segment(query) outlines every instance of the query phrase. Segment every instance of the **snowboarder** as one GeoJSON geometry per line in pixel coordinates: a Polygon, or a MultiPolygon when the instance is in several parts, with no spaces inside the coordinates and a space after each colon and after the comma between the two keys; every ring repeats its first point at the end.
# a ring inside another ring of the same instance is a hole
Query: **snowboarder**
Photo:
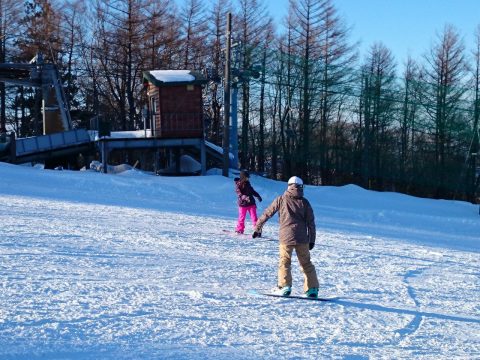
{"type": "Polygon", "coordinates": [[[249,173],[246,171],[240,171],[240,177],[234,179],[235,185],[235,190],[238,197],[238,219],[236,227],[236,233],[240,234],[244,234],[245,224],[245,219],[248,211],[249,214],[254,228],[257,222],[257,209],[255,201],[256,197],[260,203],[262,200],[261,196],[256,192],[250,183],[249,178],[249,173]]]}
{"type": "Polygon", "coordinates": [[[313,210],[309,202],[304,196],[302,179],[296,176],[292,176],[288,181],[288,185],[287,189],[283,195],[279,196],[272,202],[259,219],[252,235],[253,238],[261,237],[262,229],[264,225],[275,213],[279,212],[279,250],[280,256],[278,270],[278,294],[286,296],[291,294],[292,281],[291,266],[291,262],[293,250],[295,250],[302,271],[304,275],[304,292],[307,297],[317,298],[319,285],[315,268],[310,259],[310,251],[314,248],[316,236],[316,230],[313,210]]]}

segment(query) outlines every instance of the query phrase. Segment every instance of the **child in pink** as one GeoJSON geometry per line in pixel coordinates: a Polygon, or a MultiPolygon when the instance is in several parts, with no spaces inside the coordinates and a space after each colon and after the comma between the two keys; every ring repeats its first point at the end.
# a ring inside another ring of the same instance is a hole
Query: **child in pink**
{"type": "Polygon", "coordinates": [[[243,234],[245,227],[245,220],[247,212],[249,213],[253,226],[256,227],[257,217],[255,198],[257,198],[260,203],[262,200],[261,196],[254,190],[249,181],[249,173],[246,171],[240,171],[240,177],[234,179],[235,185],[235,190],[237,194],[238,198],[238,219],[236,229],[237,233],[243,234]]]}

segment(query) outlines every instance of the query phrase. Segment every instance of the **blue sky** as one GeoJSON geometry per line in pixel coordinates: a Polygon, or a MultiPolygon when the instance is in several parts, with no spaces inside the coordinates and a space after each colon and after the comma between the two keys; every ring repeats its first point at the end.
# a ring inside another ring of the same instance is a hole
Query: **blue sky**
{"type": "MultiPolygon", "coordinates": [[[[409,54],[414,58],[418,59],[429,49],[436,39],[436,34],[442,31],[447,23],[455,26],[463,37],[467,49],[472,49],[474,45],[474,31],[480,23],[480,0],[333,0],[339,13],[348,25],[352,27],[351,41],[360,41],[362,54],[376,41],[381,41],[392,51],[400,64],[404,62],[409,54]]],[[[288,12],[288,0],[266,0],[270,12],[276,20],[282,19],[288,12]]]]}

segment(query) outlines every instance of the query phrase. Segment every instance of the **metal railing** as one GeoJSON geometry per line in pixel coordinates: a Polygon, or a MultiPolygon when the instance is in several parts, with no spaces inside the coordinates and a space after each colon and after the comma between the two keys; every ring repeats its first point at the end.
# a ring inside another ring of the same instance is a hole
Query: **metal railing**
{"type": "Polygon", "coordinates": [[[88,131],[84,129],[76,129],[68,131],[26,138],[20,138],[15,140],[16,150],[16,156],[19,157],[31,154],[47,151],[88,143],[91,141],[88,131]]]}

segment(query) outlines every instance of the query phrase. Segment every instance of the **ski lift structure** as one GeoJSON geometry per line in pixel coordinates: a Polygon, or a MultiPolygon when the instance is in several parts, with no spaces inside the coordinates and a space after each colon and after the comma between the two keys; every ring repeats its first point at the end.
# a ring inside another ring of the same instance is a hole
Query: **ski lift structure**
{"type": "Polygon", "coordinates": [[[2,134],[0,145],[0,160],[12,163],[40,162],[60,156],[100,152],[104,172],[107,172],[110,156],[113,151],[132,150],[151,151],[155,153],[154,169],[157,174],[174,175],[182,173],[181,164],[183,155],[187,154],[199,160],[200,167],[195,174],[206,174],[207,153],[217,162],[222,156],[218,148],[205,140],[202,88],[208,81],[201,73],[185,70],[152,70],[143,72],[144,85],[148,98],[148,104],[144,115],[144,130],[121,132],[110,131],[109,124],[102,120],[101,116],[97,116],[93,129],[73,129],[70,113],[57,67],[53,64],[44,62],[41,53],[28,63],[20,63],[0,64],[0,81],[17,85],[41,88],[42,94],[43,134],[26,138],[15,138],[15,134],[2,134]]]}

